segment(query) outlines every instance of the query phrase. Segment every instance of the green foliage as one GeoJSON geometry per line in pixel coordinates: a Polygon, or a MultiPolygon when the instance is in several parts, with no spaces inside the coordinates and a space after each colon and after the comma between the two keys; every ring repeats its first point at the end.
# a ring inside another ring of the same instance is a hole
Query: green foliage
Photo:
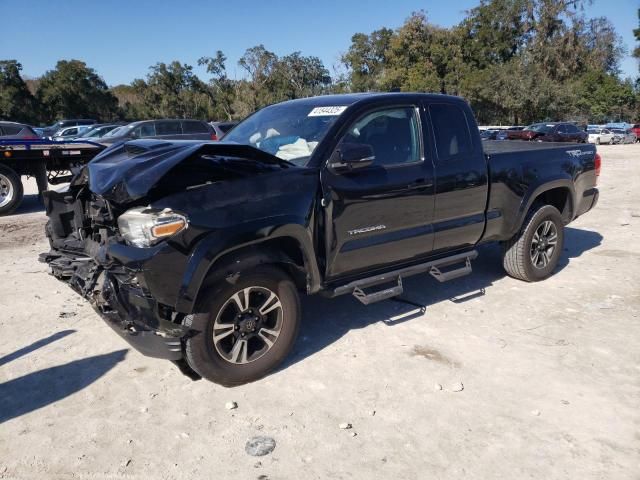
{"type": "Polygon", "coordinates": [[[106,84],[97,74],[94,70],[86,66],[84,62],[77,60],[60,60],[54,69],[45,73],[40,80],[36,96],[46,115],[49,119],[68,118],[94,118],[102,120],[110,120],[115,118],[117,114],[117,99],[109,90],[106,84]]]}
{"type": "Polygon", "coordinates": [[[36,100],[31,93],[20,75],[22,65],[15,60],[0,61],[0,119],[31,123],[36,123],[39,119],[39,109],[36,100]]]}
{"type": "Polygon", "coordinates": [[[358,33],[352,37],[352,44],[342,60],[348,69],[352,92],[370,89],[437,92],[464,96],[471,102],[481,123],[526,123],[531,121],[551,119],[604,119],[622,116],[633,120],[637,113],[637,94],[630,82],[619,80],[619,62],[624,52],[621,41],[610,21],[604,17],[588,19],[582,14],[587,0],[481,0],[480,5],[467,12],[467,16],[459,25],[446,29],[430,24],[425,12],[414,13],[395,31],[385,30],[384,42],[375,44],[373,40],[379,37],[378,30],[369,35],[358,33]],[[582,85],[593,80],[594,71],[603,82],[599,94],[581,98],[579,92],[589,92],[593,85],[582,85]]]}
{"type": "MultiPolygon", "coordinates": [[[[636,42],[640,42],[640,27],[633,30],[633,33],[636,40],[636,42]]],[[[633,51],[633,56],[636,58],[640,59],[640,46],[637,45],[635,49],[633,51]]],[[[640,9],[638,9],[638,13],[639,25],[640,23],[640,9]]]]}

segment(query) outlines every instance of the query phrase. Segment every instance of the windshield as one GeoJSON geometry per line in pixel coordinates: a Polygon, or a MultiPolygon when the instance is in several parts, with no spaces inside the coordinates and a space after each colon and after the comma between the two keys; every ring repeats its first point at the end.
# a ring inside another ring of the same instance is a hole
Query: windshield
{"type": "Polygon", "coordinates": [[[91,128],[83,133],[82,138],[93,138],[102,136],[104,132],[109,131],[110,128],[112,129],[113,127],[94,127],[96,128],[91,128]]]}
{"type": "Polygon", "coordinates": [[[114,129],[109,132],[103,136],[103,138],[107,137],[111,137],[118,136],[125,133],[127,131],[132,128],[134,127],[132,126],[122,126],[114,129]]]}
{"type": "Polygon", "coordinates": [[[534,124],[527,127],[526,126],[526,130],[542,133],[547,133],[551,131],[553,129],[554,125],[546,124],[534,124]]]}
{"type": "Polygon", "coordinates": [[[285,103],[267,107],[259,111],[239,124],[224,137],[224,142],[250,145],[273,155],[301,166],[306,166],[315,148],[341,113],[348,107],[344,106],[316,106],[305,104],[285,103]]]}

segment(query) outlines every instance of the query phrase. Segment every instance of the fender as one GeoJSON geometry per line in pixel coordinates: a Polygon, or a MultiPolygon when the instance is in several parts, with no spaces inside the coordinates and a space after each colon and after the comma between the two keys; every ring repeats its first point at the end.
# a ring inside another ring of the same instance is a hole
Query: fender
{"type": "Polygon", "coordinates": [[[304,264],[308,279],[308,293],[315,293],[320,289],[321,279],[319,270],[313,247],[313,234],[310,228],[304,225],[308,222],[303,219],[286,216],[277,216],[258,220],[240,225],[232,231],[225,230],[223,237],[219,231],[211,233],[200,241],[191,255],[183,277],[175,310],[186,313],[191,313],[194,309],[198,294],[207,276],[218,260],[232,252],[279,238],[290,238],[296,241],[302,252],[304,264]]]}
{"type": "MultiPolygon", "coordinates": [[[[547,191],[557,188],[567,188],[570,193],[570,199],[573,212],[576,204],[576,194],[573,181],[568,175],[560,178],[552,178],[541,179],[531,184],[521,201],[515,221],[509,230],[509,235],[513,237],[521,228],[526,216],[534,202],[540,195],[547,191]]],[[[571,220],[574,214],[572,212],[571,220]]]]}

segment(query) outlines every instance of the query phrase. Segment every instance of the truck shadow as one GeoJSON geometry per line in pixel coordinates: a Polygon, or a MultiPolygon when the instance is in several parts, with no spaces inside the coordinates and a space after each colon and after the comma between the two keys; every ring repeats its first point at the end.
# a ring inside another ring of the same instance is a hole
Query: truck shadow
{"type": "Polygon", "coordinates": [[[42,347],[76,332],[76,330],[64,330],[51,335],[50,336],[37,341],[10,354],[0,357],[0,366],[1,366],[14,360],[30,353],[42,347]]]}
{"type": "MultiPolygon", "coordinates": [[[[447,283],[440,283],[427,274],[418,275],[403,280],[404,292],[399,300],[388,300],[366,307],[350,295],[329,299],[318,296],[309,296],[302,299],[303,320],[298,340],[293,353],[281,368],[286,368],[327,347],[351,330],[362,328],[380,321],[387,325],[391,326],[421,317],[428,311],[429,306],[445,301],[450,301],[457,304],[473,300],[484,295],[486,290],[496,281],[507,276],[502,267],[501,248],[498,244],[490,244],[479,247],[479,256],[473,263],[473,274],[447,283]]],[[[600,245],[603,238],[598,232],[567,227],[565,231],[565,243],[563,255],[554,274],[567,267],[571,260],[600,245]]],[[[458,308],[455,304],[451,308],[458,308]]]]}
{"type": "Polygon", "coordinates": [[[77,360],[61,365],[34,372],[5,382],[0,385],[0,423],[26,414],[51,404],[85,388],[109,371],[118,363],[124,360],[128,350],[124,349],[105,354],[77,360]]]}
{"type": "Polygon", "coordinates": [[[14,211],[12,215],[16,215],[32,213],[43,211],[45,210],[44,205],[41,200],[38,194],[32,194],[28,195],[24,195],[23,199],[21,203],[18,208],[14,211]]]}

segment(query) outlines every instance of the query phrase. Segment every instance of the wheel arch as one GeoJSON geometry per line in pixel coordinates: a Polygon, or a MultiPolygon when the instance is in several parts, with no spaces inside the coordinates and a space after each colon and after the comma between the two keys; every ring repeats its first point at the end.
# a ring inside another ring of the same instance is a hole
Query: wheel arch
{"type": "Polygon", "coordinates": [[[575,190],[572,182],[568,179],[555,179],[557,180],[548,181],[530,190],[530,194],[525,197],[521,203],[519,211],[518,220],[511,234],[515,234],[521,229],[526,217],[532,206],[541,204],[554,206],[561,214],[565,225],[569,223],[575,217],[575,190]]]}
{"type": "Polygon", "coordinates": [[[241,271],[263,264],[277,265],[291,276],[298,289],[312,294],[320,289],[320,275],[310,237],[303,233],[307,230],[298,224],[278,227],[270,236],[243,242],[228,242],[227,247],[212,255],[210,250],[198,260],[194,260],[198,264],[185,279],[176,306],[177,311],[192,313],[197,305],[201,294],[212,283],[234,275],[241,271]]]}

